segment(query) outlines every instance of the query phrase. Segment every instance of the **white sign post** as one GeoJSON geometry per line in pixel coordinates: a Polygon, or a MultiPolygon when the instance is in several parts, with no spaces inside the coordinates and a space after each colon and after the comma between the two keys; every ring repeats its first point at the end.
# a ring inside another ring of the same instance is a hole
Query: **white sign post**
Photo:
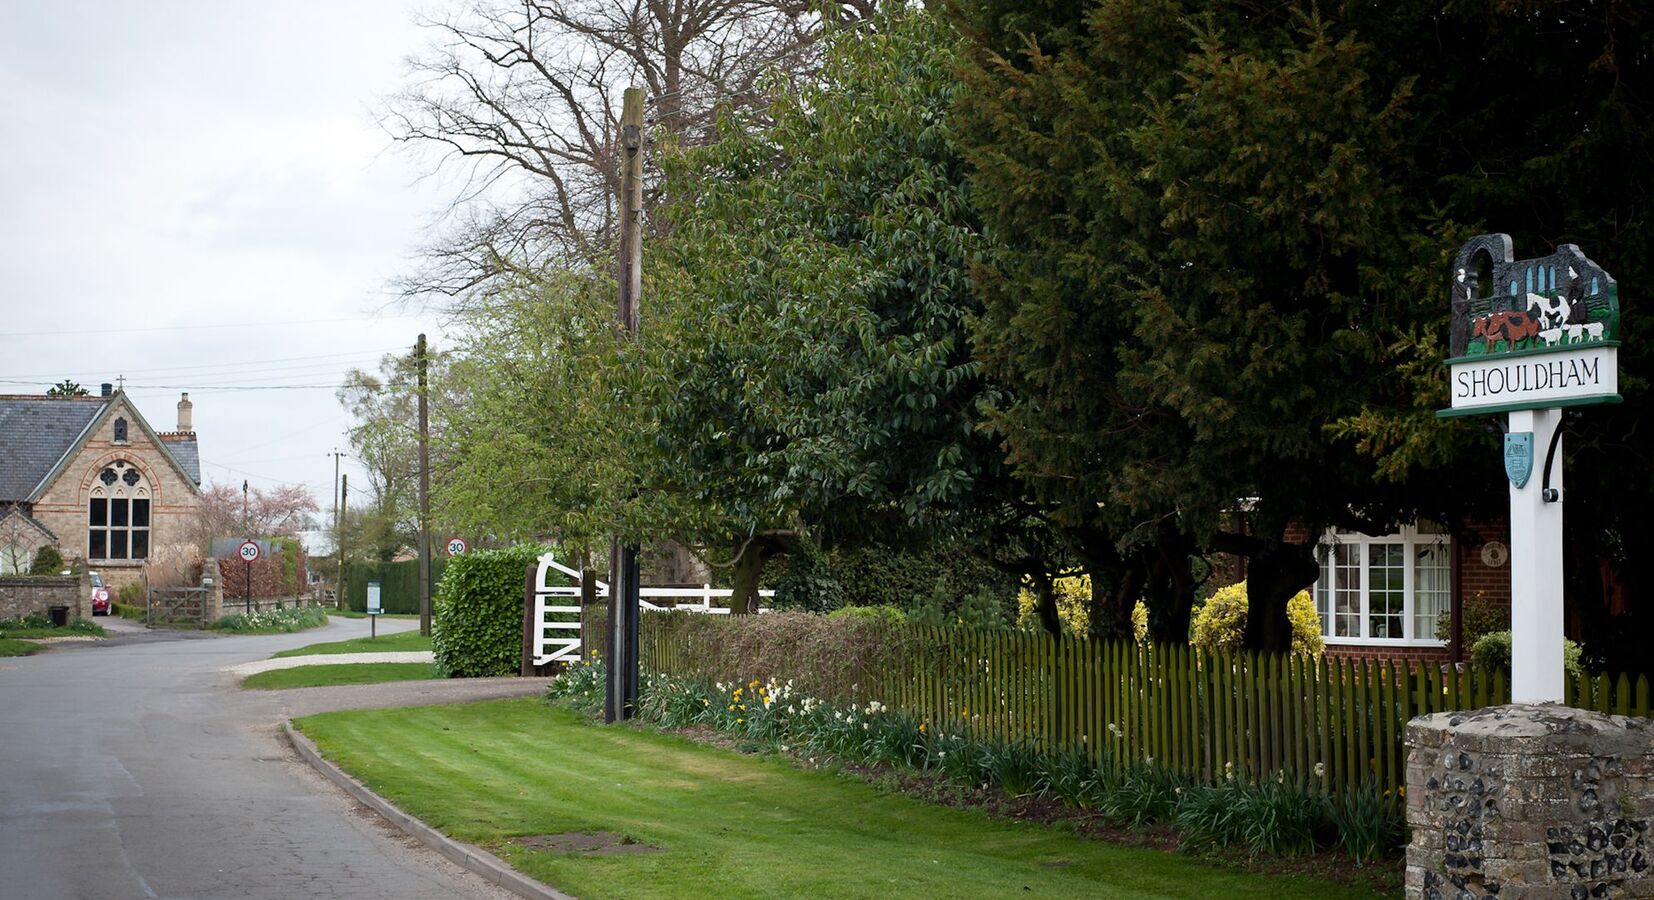
{"type": "Polygon", "coordinates": [[[376,639],[376,617],[382,613],[381,588],[381,582],[369,581],[366,587],[366,610],[370,620],[370,639],[376,639]]]}
{"type": "Polygon", "coordinates": [[[1442,417],[1505,412],[1509,416],[1503,451],[1509,485],[1512,652],[1512,701],[1519,703],[1562,702],[1564,695],[1564,667],[1562,421],[1564,408],[1618,402],[1617,355],[1620,315],[1616,282],[1574,245],[1563,245],[1547,258],[1514,261],[1510,236],[1499,234],[1475,237],[1461,249],[1455,261],[1449,384],[1451,408],[1437,412],[1442,417]],[[1491,276],[1485,286],[1479,273],[1491,276]]]}
{"type": "Polygon", "coordinates": [[[245,611],[250,615],[252,611],[251,594],[251,564],[259,558],[261,554],[260,547],[254,540],[248,539],[238,546],[238,555],[244,562],[244,589],[245,611]]]}

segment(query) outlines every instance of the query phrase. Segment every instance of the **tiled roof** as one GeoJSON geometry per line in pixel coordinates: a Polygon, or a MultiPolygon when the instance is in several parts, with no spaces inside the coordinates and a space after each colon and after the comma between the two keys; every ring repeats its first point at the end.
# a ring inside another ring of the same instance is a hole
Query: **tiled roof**
{"type": "Polygon", "coordinates": [[[192,437],[187,440],[170,435],[162,435],[162,441],[165,447],[171,452],[182,468],[195,484],[199,486],[201,482],[199,453],[197,441],[192,437]]]}
{"type": "Polygon", "coordinates": [[[6,396],[0,398],[0,501],[18,502],[26,500],[44,477],[49,474],[87,427],[102,410],[108,398],[61,398],[6,396]]]}

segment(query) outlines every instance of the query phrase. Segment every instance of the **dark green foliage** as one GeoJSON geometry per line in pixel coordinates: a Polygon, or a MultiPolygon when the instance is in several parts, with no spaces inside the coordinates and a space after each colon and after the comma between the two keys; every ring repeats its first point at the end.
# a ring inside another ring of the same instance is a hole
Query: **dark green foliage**
{"type": "Polygon", "coordinates": [[[876,26],[829,32],[821,75],[796,95],[780,95],[759,120],[726,122],[717,142],[665,161],[666,177],[681,201],[663,211],[669,231],[649,263],[655,316],[644,330],[651,353],[659,353],[657,441],[666,458],[667,486],[709,505],[738,544],[757,531],[805,527],[829,544],[861,543],[932,532],[971,490],[988,447],[976,425],[976,401],[983,388],[965,338],[965,321],[976,307],[965,272],[977,229],[965,192],[962,161],[949,139],[946,116],[957,90],[951,37],[929,16],[913,9],[880,14],[876,26]]]}
{"type": "Polygon", "coordinates": [[[1379,789],[1376,783],[1369,781],[1348,789],[1329,803],[1328,814],[1342,842],[1345,852],[1358,861],[1377,860],[1397,852],[1406,840],[1407,830],[1402,804],[1379,789]]]}
{"type": "Polygon", "coordinates": [[[893,606],[912,611],[931,604],[939,589],[943,596],[942,611],[950,614],[966,603],[980,603],[977,594],[987,592],[1000,607],[1000,620],[1007,620],[1014,610],[1018,579],[973,555],[970,548],[960,541],[941,541],[915,548],[883,546],[836,550],[831,557],[832,570],[850,605],[893,606]]]}
{"type": "Polygon", "coordinates": [[[1197,851],[1210,851],[1240,845],[1255,855],[1293,856],[1313,852],[1333,831],[1328,800],[1296,780],[1254,782],[1238,778],[1211,786],[1186,787],[1179,801],[1175,822],[1181,833],[1181,849],[1197,851]]]}
{"type": "Polygon", "coordinates": [[[777,582],[772,608],[826,613],[837,609],[845,604],[844,590],[833,574],[828,558],[814,542],[806,539],[800,541],[790,554],[785,572],[777,582]]]}
{"type": "Polygon", "coordinates": [[[478,677],[512,675],[520,670],[525,572],[548,548],[539,546],[523,545],[504,549],[478,551],[451,558],[432,602],[432,637],[437,669],[444,677],[478,677]]]}
{"type": "Polygon", "coordinates": [[[121,587],[116,596],[120,603],[130,606],[142,606],[147,602],[146,589],[142,582],[133,582],[121,587]]]}
{"type": "Polygon", "coordinates": [[[63,569],[64,561],[62,556],[55,546],[48,544],[40,547],[33,558],[29,574],[38,576],[43,575],[56,575],[63,569]]]}
{"type": "MultiPolygon", "coordinates": [[[[366,612],[366,590],[368,582],[377,580],[381,585],[381,608],[384,613],[415,614],[419,613],[418,582],[418,560],[407,560],[397,562],[353,561],[347,562],[346,577],[345,608],[357,612],[366,612]]],[[[434,598],[450,558],[433,555],[431,571],[431,590],[434,598]]]]}

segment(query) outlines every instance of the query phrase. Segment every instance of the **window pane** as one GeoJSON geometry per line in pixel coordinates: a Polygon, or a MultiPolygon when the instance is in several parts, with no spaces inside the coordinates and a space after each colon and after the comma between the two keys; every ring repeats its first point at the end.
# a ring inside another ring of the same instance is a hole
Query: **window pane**
{"type": "Polygon", "coordinates": [[[148,530],[137,529],[131,532],[131,551],[130,558],[135,559],[146,559],[148,546],[148,530]]]}
{"type": "Polygon", "coordinates": [[[1368,637],[1399,639],[1403,636],[1401,617],[1404,609],[1405,547],[1399,543],[1373,544],[1368,547],[1368,572],[1370,580],[1368,595],[1368,637]]]}
{"type": "Polygon", "coordinates": [[[134,527],[147,527],[149,523],[150,501],[146,499],[135,499],[130,502],[132,506],[131,523],[134,527]]]}
{"type": "Polygon", "coordinates": [[[109,534],[110,550],[109,559],[127,559],[127,532],[123,530],[111,530],[109,534]]]}
{"type": "Polygon", "coordinates": [[[89,531],[88,552],[88,557],[92,559],[107,559],[107,531],[103,529],[93,529],[89,531]]]}
{"type": "Polygon", "coordinates": [[[1414,560],[1414,638],[1430,639],[1438,637],[1437,623],[1441,614],[1449,608],[1451,590],[1450,585],[1451,574],[1449,548],[1445,543],[1416,546],[1414,560]]]}
{"type": "Polygon", "coordinates": [[[123,528],[129,524],[129,501],[123,498],[117,498],[110,501],[111,525],[123,528]]]}
{"type": "Polygon", "coordinates": [[[90,500],[89,517],[89,524],[95,527],[108,525],[108,512],[107,505],[108,501],[104,498],[94,498],[90,500]]]}
{"type": "Polygon", "coordinates": [[[1344,543],[1333,547],[1334,581],[1334,636],[1360,636],[1360,601],[1361,573],[1359,552],[1360,544],[1344,543]]]}

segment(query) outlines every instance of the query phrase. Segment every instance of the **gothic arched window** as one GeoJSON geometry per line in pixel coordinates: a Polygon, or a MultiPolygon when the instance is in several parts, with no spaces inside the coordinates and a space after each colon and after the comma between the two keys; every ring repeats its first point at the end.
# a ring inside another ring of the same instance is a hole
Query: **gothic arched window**
{"type": "Polygon", "coordinates": [[[128,441],[128,425],[127,420],[118,417],[114,422],[113,429],[113,440],[118,443],[123,443],[128,441]]]}

